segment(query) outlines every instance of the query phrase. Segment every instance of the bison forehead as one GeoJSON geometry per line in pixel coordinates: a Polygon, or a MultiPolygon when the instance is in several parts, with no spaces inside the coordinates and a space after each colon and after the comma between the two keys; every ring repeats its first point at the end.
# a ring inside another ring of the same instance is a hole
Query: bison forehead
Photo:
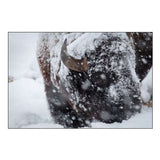
{"type": "Polygon", "coordinates": [[[84,33],[79,37],[72,43],[68,45],[68,52],[69,54],[77,59],[80,59],[85,56],[86,51],[89,51],[94,50],[101,45],[102,50],[104,46],[104,48],[105,49],[106,47],[101,43],[105,41],[105,44],[108,41],[107,45],[110,46],[110,50],[116,52],[120,50],[122,50],[120,51],[126,50],[126,46],[128,46],[128,42],[129,42],[127,35],[124,33],[84,33]],[[119,43],[122,43],[120,44],[119,45],[117,40],[119,40],[119,43]],[[119,49],[116,51],[117,47],[119,49]],[[120,46],[117,46],[118,45],[120,46]]]}

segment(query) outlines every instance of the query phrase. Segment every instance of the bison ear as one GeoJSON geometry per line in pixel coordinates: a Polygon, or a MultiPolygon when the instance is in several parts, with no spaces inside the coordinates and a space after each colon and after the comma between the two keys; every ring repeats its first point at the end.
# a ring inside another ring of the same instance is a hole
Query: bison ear
{"type": "Polygon", "coordinates": [[[67,40],[66,38],[62,46],[61,51],[61,59],[65,66],[71,70],[77,71],[78,72],[82,72],[88,70],[89,67],[88,66],[87,60],[83,58],[84,59],[76,59],[69,55],[67,51],[67,40]]]}

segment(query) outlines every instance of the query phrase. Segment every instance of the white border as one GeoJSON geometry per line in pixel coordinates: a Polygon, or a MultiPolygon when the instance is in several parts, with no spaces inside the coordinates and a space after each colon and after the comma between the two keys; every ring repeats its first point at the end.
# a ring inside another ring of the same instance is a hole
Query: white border
{"type": "Polygon", "coordinates": [[[160,129],[160,123],[159,90],[160,89],[159,64],[160,29],[159,20],[159,6],[158,1],[138,0],[131,1],[125,0],[120,1],[116,0],[111,1],[101,0],[97,2],[89,0],[90,1],[83,0],[79,1],[71,0],[64,1],[60,0],[56,2],[55,1],[47,0],[43,2],[42,0],[37,1],[30,0],[26,1],[14,0],[15,1],[5,0],[1,5],[0,14],[1,18],[0,41],[0,48],[1,56],[0,67],[1,71],[0,94],[1,102],[0,109],[0,151],[1,149],[0,159],[15,159],[17,160],[46,159],[121,159],[126,160],[131,159],[143,159],[148,160],[156,158],[156,159],[160,159],[160,155],[158,151],[160,147],[160,141],[159,137],[160,129]],[[92,129],[66,130],[51,130],[37,129],[11,130],[7,129],[8,113],[7,102],[7,63],[8,59],[7,54],[7,31],[90,31],[153,31],[154,37],[154,53],[153,51],[154,61],[153,71],[154,79],[154,92],[153,96],[154,100],[154,106],[153,129],[107,129],[97,130],[92,129]]]}

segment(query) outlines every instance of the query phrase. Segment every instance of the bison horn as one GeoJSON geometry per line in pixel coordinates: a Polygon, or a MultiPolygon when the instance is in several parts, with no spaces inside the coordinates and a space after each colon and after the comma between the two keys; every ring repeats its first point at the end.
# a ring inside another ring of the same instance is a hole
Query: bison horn
{"type": "Polygon", "coordinates": [[[70,69],[78,72],[82,72],[88,70],[89,67],[88,66],[87,60],[83,58],[79,60],[80,59],[76,59],[70,56],[67,52],[67,39],[65,39],[65,40],[62,47],[61,52],[61,59],[66,67],[70,69]]]}

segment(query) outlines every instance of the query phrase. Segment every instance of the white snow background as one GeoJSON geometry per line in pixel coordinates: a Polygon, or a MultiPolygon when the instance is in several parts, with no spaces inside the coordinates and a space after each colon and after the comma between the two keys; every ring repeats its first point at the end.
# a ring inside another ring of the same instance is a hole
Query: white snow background
{"type": "MultiPolygon", "coordinates": [[[[39,70],[38,64],[36,58],[36,46],[38,38],[38,33],[9,33],[9,76],[14,76],[14,81],[9,83],[9,128],[63,128],[63,126],[54,123],[53,119],[51,118],[46,99],[44,91],[43,80],[39,70]]],[[[100,122],[92,122],[92,128],[152,128],[152,108],[144,106],[142,108],[142,112],[132,117],[128,120],[125,120],[121,123],[117,123],[107,124],[100,122]]],[[[152,68],[148,75],[143,81],[141,85],[141,92],[143,100],[147,102],[151,95],[152,89],[152,68]]]]}

